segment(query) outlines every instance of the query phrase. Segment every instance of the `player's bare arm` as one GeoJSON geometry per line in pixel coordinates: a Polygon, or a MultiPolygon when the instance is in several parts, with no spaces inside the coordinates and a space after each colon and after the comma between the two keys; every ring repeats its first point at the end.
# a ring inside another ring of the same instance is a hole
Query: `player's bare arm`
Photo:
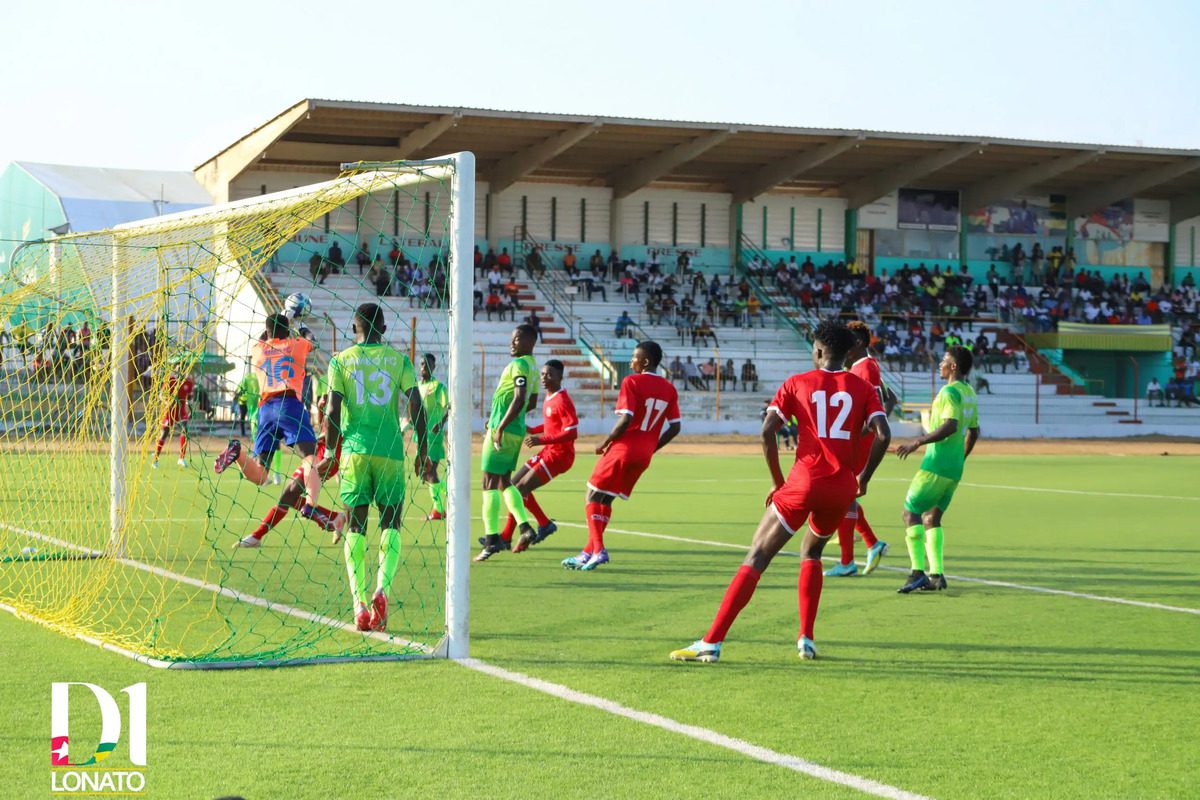
{"type": "Polygon", "coordinates": [[[770,472],[774,489],[780,488],[785,483],[785,477],[779,461],[778,440],[778,435],[784,424],[782,416],[777,413],[768,413],[764,420],[761,432],[763,454],[770,472]]]}
{"type": "Polygon", "coordinates": [[[632,416],[627,414],[621,414],[618,420],[606,438],[595,448],[595,452],[601,455],[605,453],[611,445],[621,437],[628,428],[632,421],[632,416]]]}
{"type": "Polygon", "coordinates": [[[967,430],[965,437],[965,453],[964,458],[969,457],[980,435],[980,427],[972,427],[967,430]]]}
{"type": "Polygon", "coordinates": [[[663,431],[654,451],[657,452],[663,448],[681,432],[681,421],[675,421],[668,424],[667,428],[663,431]]]}
{"type": "Polygon", "coordinates": [[[911,441],[896,448],[896,453],[901,460],[924,445],[939,442],[955,434],[958,429],[958,421],[952,417],[933,431],[922,435],[911,441]]]}
{"type": "Polygon", "coordinates": [[[868,484],[876,469],[886,453],[891,440],[891,432],[890,427],[884,415],[877,414],[868,421],[868,426],[875,436],[867,462],[862,472],[857,476],[858,488],[857,496],[861,497],[867,493],[868,484]]]}
{"type": "Polygon", "coordinates": [[[417,441],[417,454],[414,464],[414,474],[418,476],[427,475],[430,467],[427,456],[427,420],[424,406],[421,400],[419,391],[415,386],[407,392],[408,407],[407,412],[416,433],[417,441]]]}
{"type": "Polygon", "coordinates": [[[327,452],[336,453],[342,441],[341,422],[341,414],[343,398],[339,392],[330,391],[324,422],[323,434],[327,452]]]}

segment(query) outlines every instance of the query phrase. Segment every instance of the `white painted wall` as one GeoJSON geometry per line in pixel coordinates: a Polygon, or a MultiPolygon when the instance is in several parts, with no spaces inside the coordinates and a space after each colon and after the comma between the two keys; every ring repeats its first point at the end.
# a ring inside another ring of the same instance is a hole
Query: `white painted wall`
{"type": "Polygon", "coordinates": [[[742,222],[743,233],[756,245],[767,251],[818,251],[841,252],[844,247],[846,201],[840,198],[816,198],[785,194],[773,195],[767,194],[743,205],[742,222]],[[767,210],[767,235],[764,241],[762,218],[764,206],[767,210]],[[792,210],[795,214],[794,241],[788,241],[792,237],[792,210]],[[818,209],[821,216],[820,232],[821,240],[818,246],[818,209]]]}
{"type": "Polygon", "coordinates": [[[695,247],[729,247],[729,212],[732,195],[725,193],[701,192],[678,190],[644,189],[631,194],[621,202],[623,244],[631,245],[695,247]],[[649,204],[649,237],[647,241],[645,224],[647,203],[649,204]],[[677,214],[674,242],[672,238],[672,214],[677,214]],[[705,241],[701,243],[701,219],[703,213],[705,241]]]}
{"type": "Polygon", "coordinates": [[[493,223],[492,234],[495,239],[511,240],[514,229],[521,224],[522,197],[526,204],[526,223],[529,233],[540,242],[588,243],[607,244],[609,236],[611,189],[607,187],[590,187],[569,185],[518,182],[492,198],[493,223]]]}
{"type": "Polygon", "coordinates": [[[1200,217],[1195,217],[1176,224],[1175,231],[1175,249],[1174,266],[1200,266],[1200,217]],[[1192,243],[1193,231],[1196,241],[1196,253],[1192,249],[1192,243]]]}

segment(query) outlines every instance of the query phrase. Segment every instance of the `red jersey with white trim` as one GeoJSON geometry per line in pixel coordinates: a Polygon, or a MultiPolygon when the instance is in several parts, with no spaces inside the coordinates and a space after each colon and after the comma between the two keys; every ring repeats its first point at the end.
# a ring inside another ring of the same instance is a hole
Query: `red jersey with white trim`
{"type": "Polygon", "coordinates": [[[542,443],[548,451],[574,453],[574,442],[577,438],[579,421],[573,401],[564,389],[560,390],[546,397],[543,404],[543,424],[529,427],[527,432],[540,435],[542,443]]]}
{"type": "Polygon", "coordinates": [[[819,369],[795,375],[786,380],[776,393],[769,409],[787,420],[794,417],[798,424],[796,460],[787,478],[788,483],[806,483],[844,473],[856,474],[857,455],[863,431],[870,417],[884,414],[878,394],[865,380],[844,370],[832,371],[819,369]]]}
{"type": "Polygon", "coordinates": [[[190,376],[186,377],[181,380],[179,376],[172,373],[167,377],[167,390],[169,394],[174,395],[172,402],[173,409],[177,411],[186,410],[186,403],[189,400],[194,389],[194,382],[190,376]]]}
{"type": "Polygon", "coordinates": [[[616,413],[629,415],[633,420],[614,444],[648,458],[652,455],[657,447],[664,424],[681,421],[677,391],[670,381],[654,373],[641,373],[627,376],[622,381],[616,405],[616,413]]]}
{"type": "MultiPolygon", "coordinates": [[[[880,368],[876,359],[868,355],[853,363],[849,369],[850,373],[861,378],[869,384],[880,397],[882,406],[882,378],[880,368]]],[[[865,466],[876,435],[868,429],[864,432],[859,444],[858,458],[853,469],[860,472],[865,466]]]]}

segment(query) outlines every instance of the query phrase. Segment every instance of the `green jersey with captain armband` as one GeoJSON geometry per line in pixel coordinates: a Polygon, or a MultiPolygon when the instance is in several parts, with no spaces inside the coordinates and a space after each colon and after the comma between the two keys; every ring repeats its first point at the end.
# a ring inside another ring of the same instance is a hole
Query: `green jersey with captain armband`
{"type": "MultiPolygon", "coordinates": [[[[502,421],[515,396],[517,388],[523,386],[528,389],[533,385],[537,375],[537,364],[531,355],[517,356],[507,365],[501,376],[493,397],[488,426],[489,430],[496,430],[502,421]]],[[[526,420],[523,408],[505,428],[504,432],[523,436],[526,431],[526,420]]]]}

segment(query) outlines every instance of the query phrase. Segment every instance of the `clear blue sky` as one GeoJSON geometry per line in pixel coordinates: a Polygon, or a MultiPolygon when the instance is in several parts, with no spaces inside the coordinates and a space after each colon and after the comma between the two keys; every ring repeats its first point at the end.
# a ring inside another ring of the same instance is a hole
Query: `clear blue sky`
{"type": "Polygon", "coordinates": [[[27,160],[123,167],[189,169],[288,106],[306,97],[622,116],[969,134],[1200,149],[1200,105],[1195,98],[1200,76],[1200,3],[1179,0],[1060,2],[1023,0],[911,2],[873,0],[692,2],[560,2],[445,0],[439,3],[212,0],[201,2],[22,2],[6,3],[0,57],[0,162],[27,160]],[[440,5],[441,17],[417,15],[440,5]]]}

